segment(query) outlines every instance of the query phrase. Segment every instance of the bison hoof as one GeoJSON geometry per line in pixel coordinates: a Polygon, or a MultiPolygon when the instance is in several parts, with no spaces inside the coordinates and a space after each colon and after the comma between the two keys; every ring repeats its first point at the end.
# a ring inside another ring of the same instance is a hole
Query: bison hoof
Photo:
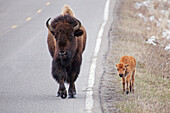
{"type": "Polygon", "coordinates": [[[62,97],[60,98],[65,99],[67,97],[67,93],[65,89],[64,91],[60,91],[57,93],[57,97],[62,97]]]}
{"type": "Polygon", "coordinates": [[[75,89],[74,91],[72,90],[70,91],[69,92],[69,98],[75,98],[76,93],[75,89]]]}
{"type": "Polygon", "coordinates": [[[69,93],[69,98],[75,98],[75,96],[76,92],[72,92],[74,93],[69,93]]]}
{"type": "Polygon", "coordinates": [[[67,96],[67,92],[65,91],[63,91],[60,96],[61,96],[62,99],[65,99],[67,96]]]}
{"type": "Polygon", "coordinates": [[[72,94],[69,94],[69,98],[74,98],[76,97],[72,94]]]}
{"type": "Polygon", "coordinates": [[[130,91],[126,91],[126,94],[130,93],[128,92],[130,91]]]}
{"type": "Polygon", "coordinates": [[[61,97],[63,99],[65,99],[67,96],[67,94],[62,94],[61,97]]]}

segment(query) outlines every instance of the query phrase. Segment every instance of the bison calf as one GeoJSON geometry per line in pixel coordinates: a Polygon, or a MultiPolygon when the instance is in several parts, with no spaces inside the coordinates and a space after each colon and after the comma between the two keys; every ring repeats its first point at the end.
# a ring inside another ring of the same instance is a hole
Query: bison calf
{"type": "Polygon", "coordinates": [[[122,57],[121,58],[119,64],[114,64],[116,65],[119,76],[122,78],[123,90],[123,94],[125,91],[125,82],[126,84],[126,94],[130,93],[129,92],[129,88],[131,93],[131,90],[134,94],[134,82],[135,70],[136,62],[135,58],[134,58],[131,56],[124,56],[122,57]]]}
{"type": "Polygon", "coordinates": [[[54,18],[54,20],[50,23],[49,24],[50,18],[47,20],[46,25],[48,29],[48,36],[47,40],[48,46],[49,51],[53,59],[52,62],[52,73],[53,77],[59,84],[58,96],[62,98],[66,98],[67,96],[67,92],[64,84],[65,82],[69,83],[69,86],[68,93],[71,98],[73,98],[76,93],[76,91],[75,82],[77,78],[80,71],[80,67],[82,62],[82,54],[85,48],[86,42],[86,32],[83,26],[79,20],[75,18],[74,14],[70,7],[66,5],[65,5],[60,16],[54,18]]]}

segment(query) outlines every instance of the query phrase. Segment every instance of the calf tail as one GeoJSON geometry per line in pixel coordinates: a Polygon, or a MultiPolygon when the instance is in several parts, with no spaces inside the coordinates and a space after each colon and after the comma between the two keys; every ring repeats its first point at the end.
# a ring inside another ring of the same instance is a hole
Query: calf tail
{"type": "Polygon", "coordinates": [[[75,16],[72,10],[68,5],[64,5],[63,9],[62,10],[62,15],[69,15],[73,17],[75,17],[75,16]]]}
{"type": "Polygon", "coordinates": [[[134,58],[135,65],[136,67],[136,60],[134,58]]]}

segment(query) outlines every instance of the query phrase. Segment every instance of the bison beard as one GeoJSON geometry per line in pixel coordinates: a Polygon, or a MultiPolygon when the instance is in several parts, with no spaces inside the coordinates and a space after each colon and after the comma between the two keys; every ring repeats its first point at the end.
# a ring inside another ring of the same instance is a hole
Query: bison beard
{"type": "Polygon", "coordinates": [[[86,42],[86,32],[84,28],[81,24],[80,21],[73,17],[69,15],[61,15],[57,17],[49,24],[49,21],[50,19],[47,20],[46,25],[49,30],[48,36],[48,40],[47,40],[49,51],[53,59],[52,62],[52,74],[54,79],[59,83],[58,96],[59,96],[64,99],[65,98],[67,97],[67,92],[64,84],[65,82],[69,83],[69,87],[68,92],[70,98],[72,98],[74,97],[76,93],[75,82],[77,78],[80,71],[80,68],[82,60],[82,54],[85,48],[86,42]]]}
{"type": "Polygon", "coordinates": [[[59,58],[57,62],[63,67],[67,67],[69,64],[70,66],[71,60],[72,59],[70,54],[66,56],[60,56],[58,55],[59,58]]]}

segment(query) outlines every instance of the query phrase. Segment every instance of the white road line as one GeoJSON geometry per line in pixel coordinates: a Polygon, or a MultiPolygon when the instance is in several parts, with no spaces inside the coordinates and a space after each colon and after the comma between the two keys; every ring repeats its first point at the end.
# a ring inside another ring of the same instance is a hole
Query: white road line
{"type": "Polygon", "coordinates": [[[110,0],[107,0],[105,4],[103,23],[98,33],[98,36],[96,42],[95,49],[92,62],[89,74],[88,85],[86,96],[85,104],[85,108],[88,113],[92,113],[93,105],[93,89],[95,78],[96,66],[97,56],[99,52],[101,43],[102,37],[104,30],[104,28],[107,22],[109,14],[109,6],[110,0]]]}
{"type": "Polygon", "coordinates": [[[50,5],[50,2],[47,2],[46,4],[47,6],[50,5]]]}
{"type": "Polygon", "coordinates": [[[25,21],[29,21],[33,18],[29,17],[25,19],[27,20],[25,21]]]}
{"type": "Polygon", "coordinates": [[[18,27],[18,25],[15,25],[11,26],[12,29],[14,29],[18,27]]]}
{"type": "Polygon", "coordinates": [[[36,11],[38,12],[36,13],[41,13],[42,11],[42,9],[40,9],[36,11]]]}

